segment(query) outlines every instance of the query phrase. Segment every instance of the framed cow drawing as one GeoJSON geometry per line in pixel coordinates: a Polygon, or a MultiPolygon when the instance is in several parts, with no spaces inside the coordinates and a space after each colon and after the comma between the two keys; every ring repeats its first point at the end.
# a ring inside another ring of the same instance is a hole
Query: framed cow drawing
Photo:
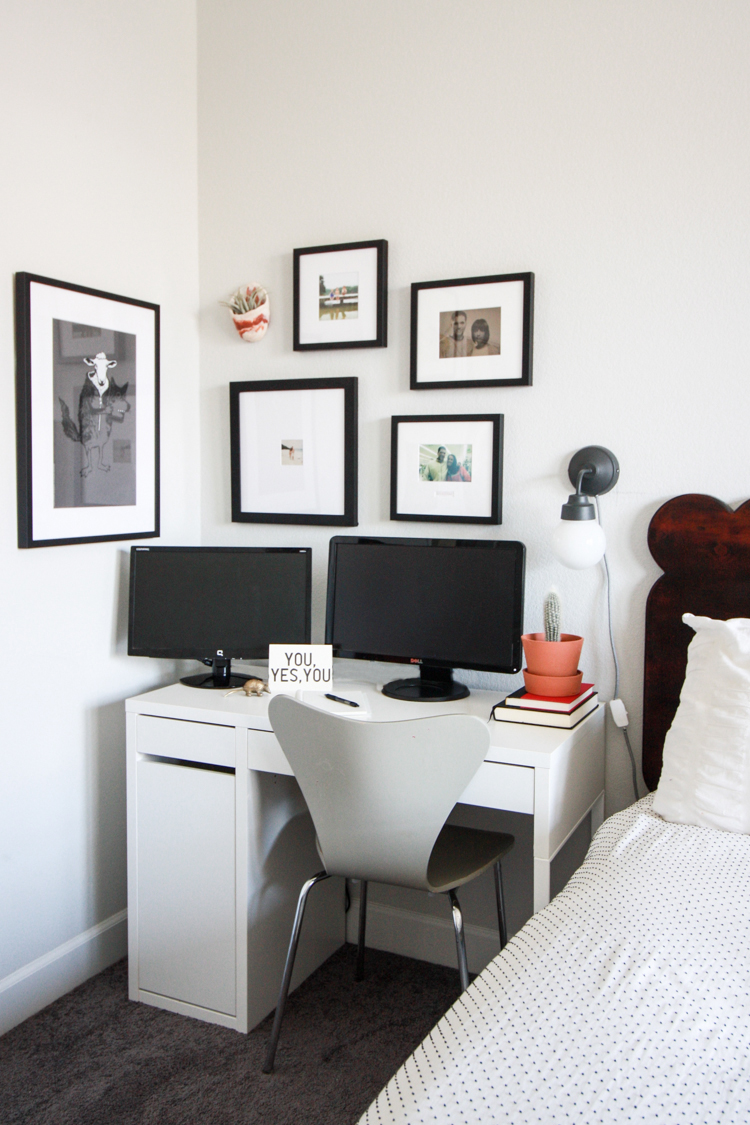
{"type": "Polygon", "coordinates": [[[21,548],[110,540],[156,537],[159,533],[159,305],[25,273],[16,274],[17,440],[18,542],[21,548]]]}

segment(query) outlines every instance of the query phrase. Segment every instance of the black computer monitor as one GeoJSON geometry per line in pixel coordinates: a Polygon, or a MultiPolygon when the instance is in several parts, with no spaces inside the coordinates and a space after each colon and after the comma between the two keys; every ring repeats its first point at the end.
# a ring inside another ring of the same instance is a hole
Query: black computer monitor
{"type": "Polygon", "coordinates": [[[128,651],[132,655],[178,659],[197,659],[212,667],[212,673],[182,678],[182,682],[193,687],[241,686],[248,677],[231,675],[231,659],[267,658],[269,643],[310,643],[311,631],[311,548],[217,547],[153,547],[135,546],[131,548],[128,651]]]}
{"type": "Polygon", "coordinates": [[[326,639],[337,656],[419,665],[420,676],[385,684],[383,693],[398,699],[436,701],[463,698],[469,689],[453,680],[454,667],[501,673],[516,673],[521,669],[525,551],[523,543],[511,541],[334,536],[330,544],[326,628],[326,639]]]}

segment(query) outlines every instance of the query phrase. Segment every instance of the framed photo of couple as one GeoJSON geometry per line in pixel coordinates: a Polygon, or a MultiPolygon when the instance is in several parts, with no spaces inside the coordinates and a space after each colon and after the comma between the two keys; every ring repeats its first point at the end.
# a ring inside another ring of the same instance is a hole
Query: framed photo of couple
{"type": "Polygon", "coordinates": [[[411,284],[411,356],[410,389],[428,389],[491,386],[530,386],[532,381],[533,309],[534,273],[519,273],[411,284]]]}
{"type": "Polygon", "coordinates": [[[387,346],[387,272],[388,244],[386,240],[370,241],[295,249],[293,253],[294,271],[293,346],[294,351],[387,346]]]}
{"type": "Polygon", "coordinates": [[[501,524],[502,517],[503,415],[498,414],[472,415],[425,415],[392,417],[391,438],[391,520],[489,524],[501,524]]]}

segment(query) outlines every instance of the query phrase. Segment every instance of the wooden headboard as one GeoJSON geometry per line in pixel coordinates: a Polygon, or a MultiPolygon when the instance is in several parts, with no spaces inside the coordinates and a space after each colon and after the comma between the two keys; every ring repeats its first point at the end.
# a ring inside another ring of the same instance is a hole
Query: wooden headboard
{"type": "Polygon", "coordinates": [[[721,619],[750,616],[750,500],[734,511],[720,500],[701,494],[685,494],[666,502],[653,516],[648,529],[648,545],[654,559],[665,572],[655,583],[649,594],[646,611],[642,766],[644,778],[650,789],[655,789],[660,778],[664,739],[674,717],[685,673],[688,645],[694,634],[680,619],[685,612],[721,619]]]}

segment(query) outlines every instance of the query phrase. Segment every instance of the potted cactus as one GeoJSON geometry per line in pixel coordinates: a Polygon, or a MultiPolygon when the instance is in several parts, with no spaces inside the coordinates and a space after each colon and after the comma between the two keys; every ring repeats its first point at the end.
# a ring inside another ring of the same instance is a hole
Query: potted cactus
{"type": "Polygon", "coordinates": [[[554,696],[574,695],[582,681],[582,673],[577,669],[583,644],[583,637],[560,632],[561,604],[559,594],[553,589],[547,594],[544,604],[544,632],[524,634],[522,640],[527,666],[523,673],[527,691],[536,694],[554,696]]]}

